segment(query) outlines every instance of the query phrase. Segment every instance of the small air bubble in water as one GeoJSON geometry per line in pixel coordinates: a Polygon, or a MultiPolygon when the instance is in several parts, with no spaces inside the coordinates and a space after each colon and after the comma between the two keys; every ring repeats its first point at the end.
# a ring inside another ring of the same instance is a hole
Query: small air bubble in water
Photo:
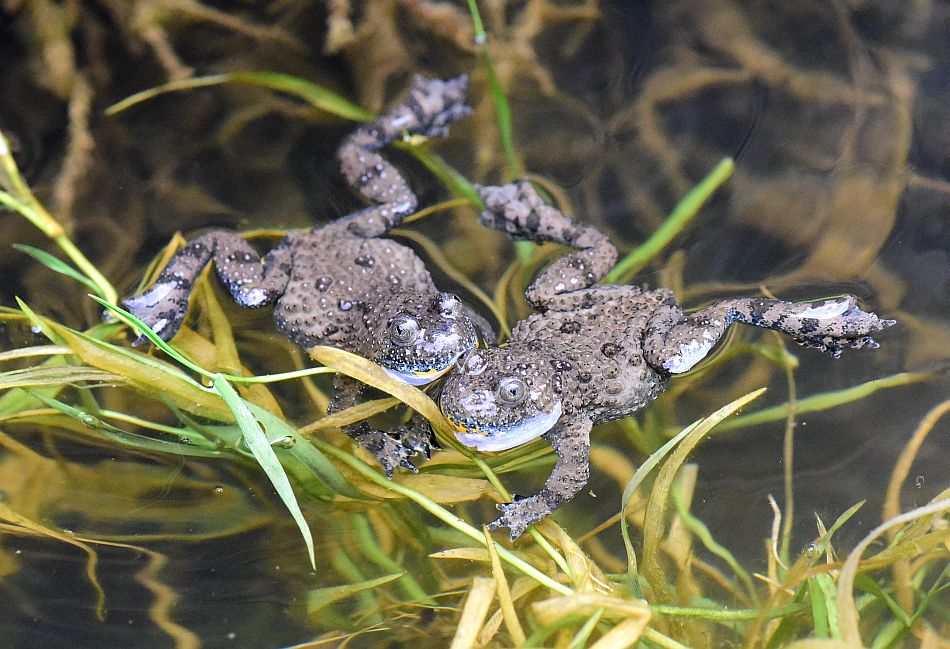
{"type": "Polygon", "coordinates": [[[41,334],[42,332],[42,327],[38,325],[35,325],[31,326],[31,331],[35,334],[41,334]]]}
{"type": "Polygon", "coordinates": [[[218,485],[214,487],[213,492],[214,494],[218,495],[222,494],[226,491],[225,490],[223,486],[218,485]]]}
{"type": "Polygon", "coordinates": [[[803,553],[804,557],[812,559],[817,558],[821,555],[821,549],[817,544],[811,543],[804,547],[803,553]]]}
{"type": "Polygon", "coordinates": [[[271,443],[272,446],[275,446],[280,448],[289,449],[294,447],[296,443],[295,437],[287,435],[274,439],[271,443]]]}
{"type": "Polygon", "coordinates": [[[85,426],[92,429],[98,428],[100,424],[99,420],[95,417],[87,413],[81,413],[78,417],[79,421],[85,426]]]}
{"type": "Polygon", "coordinates": [[[915,487],[919,489],[923,487],[925,482],[925,477],[922,475],[918,475],[915,479],[915,487]]]}

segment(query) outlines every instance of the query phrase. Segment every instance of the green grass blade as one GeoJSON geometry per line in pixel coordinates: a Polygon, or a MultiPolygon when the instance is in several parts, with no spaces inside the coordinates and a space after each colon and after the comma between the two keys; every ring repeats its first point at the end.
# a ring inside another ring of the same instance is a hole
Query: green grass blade
{"type": "Polygon", "coordinates": [[[158,336],[148,325],[128,311],[93,295],[88,296],[107,309],[111,314],[124,323],[140,332],[167,355],[196,373],[211,379],[212,375],[176,350],[158,336]]]}
{"type": "Polygon", "coordinates": [[[14,243],[11,247],[33,257],[37,261],[51,270],[69,277],[84,284],[92,290],[101,295],[99,286],[89,278],[81,273],[73,267],[49,253],[41,249],[29,245],[14,243]]]}
{"type": "MultiPolygon", "coordinates": [[[[908,385],[933,378],[934,374],[923,372],[904,372],[873,380],[841,390],[816,394],[811,396],[798,399],[795,406],[795,414],[799,415],[827,410],[866,398],[880,390],[908,385]]],[[[722,423],[719,428],[720,432],[787,419],[790,404],[786,403],[744,414],[722,423]]]]}
{"type": "Polygon", "coordinates": [[[356,121],[370,121],[374,116],[364,109],[323,86],[298,77],[281,73],[264,71],[255,72],[251,71],[206,76],[175,81],[134,94],[106,109],[106,114],[111,116],[138,104],[163,94],[231,83],[253,85],[288,94],[296,97],[319,109],[343,118],[356,121]]]}
{"type": "Polygon", "coordinates": [[[643,594],[639,586],[637,575],[637,563],[636,554],[632,544],[626,514],[626,509],[633,495],[648,475],[676,445],[690,433],[699,424],[698,420],[685,428],[647,458],[639,467],[627,484],[622,495],[620,514],[621,531],[627,555],[628,575],[628,587],[636,597],[642,598],[643,594]]]}
{"type": "Polygon", "coordinates": [[[807,582],[815,635],[819,638],[840,638],[840,630],[837,624],[835,587],[832,578],[826,574],[818,574],[811,578],[807,582]]]}
{"type": "Polygon", "coordinates": [[[349,584],[312,590],[307,595],[307,610],[309,616],[338,601],[355,595],[362,592],[369,591],[396,580],[407,573],[401,572],[373,579],[349,584]]]}
{"type": "Polygon", "coordinates": [[[367,499],[364,495],[349,483],[325,455],[312,445],[285,421],[265,409],[250,402],[244,402],[267,432],[268,439],[287,438],[293,441],[294,455],[314,473],[320,481],[332,491],[340,495],[355,499],[367,499]]]}
{"type": "Polygon", "coordinates": [[[457,195],[466,199],[481,210],[483,203],[478,195],[473,183],[453,167],[446,162],[442,157],[423,147],[415,145],[409,145],[401,148],[405,148],[431,172],[444,186],[457,195]]]}
{"type": "Polygon", "coordinates": [[[219,375],[213,375],[213,386],[232,412],[244,436],[245,443],[273,485],[278,495],[290,512],[304,539],[311,565],[315,571],[315,555],[313,538],[309,527],[303,516],[287,475],[258,420],[252,411],[250,403],[241,398],[233,387],[219,375]]]}
{"type": "Polygon", "coordinates": [[[683,198],[679,201],[663,224],[644,242],[621,259],[606,276],[605,283],[626,283],[658,255],[678,236],[715,192],[734,173],[735,165],[731,158],[725,158],[683,198]]]}
{"type": "Polygon", "coordinates": [[[647,503],[643,533],[643,572],[653,586],[654,596],[662,603],[668,603],[672,599],[660,556],[660,543],[666,529],[666,517],[669,501],[669,493],[676,475],[688,455],[696,445],[724,420],[765,392],[767,388],[760,388],[733,401],[701,420],[679,444],[659,469],[647,503]]]}
{"type": "Polygon", "coordinates": [[[112,425],[82,410],[39,392],[31,390],[25,390],[33,397],[55,410],[82,423],[85,427],[99,431],[103,436],[127,448],[135,448],[141,450],[177,456],[219,457],[222,453],[206,442],[203,447],[195,445],[195,438],[188,444],[156,439],[130,432],[112,425]]]}

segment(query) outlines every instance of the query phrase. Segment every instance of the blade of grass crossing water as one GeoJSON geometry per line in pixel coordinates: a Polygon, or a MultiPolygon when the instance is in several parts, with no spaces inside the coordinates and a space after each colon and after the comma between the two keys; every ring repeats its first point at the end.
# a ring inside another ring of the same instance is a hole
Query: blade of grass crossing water
{"type": "Polygon", "coordinates": [[[213,380],[214,388],[230,409],[242,431],[247,446],[273,485],[275,489],[294,519],[304,539],[311,565],[316,570],[313,537],[295,496],[289,480],[261,425],[253,413],[249,403],[242,399],[228,382],[220,376],[215,376],[213,380]]]}
{"type": "Polygon", "coordinates": [[[732,176],[736,163],[730,158],[725,158],[683,198],[679,201],[663,224],[644,242],[620,260],[606,276],[605,283],[626,283],[667,247],[683,230],[722,184],[732,176]]]}
{"type": "Polygon", "coordinates": [[[374,116],[364,109],[325,87],[301,78],[276,72],[260,71],[262,72],[240,72],[200,77],[175,81],[134,94],[106,109],[106,115],[114,115],[135,105],[165,93],[182,91],[230,83],[254,85],[294,96],[319,109],[346,119],[357,121],[370,121],[374,116]]]}

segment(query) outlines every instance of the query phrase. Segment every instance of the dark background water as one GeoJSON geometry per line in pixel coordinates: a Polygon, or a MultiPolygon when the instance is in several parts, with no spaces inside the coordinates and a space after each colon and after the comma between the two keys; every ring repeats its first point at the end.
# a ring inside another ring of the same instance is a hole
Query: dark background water
{"type": "MultiPolygon", "coordinates": [[[[498,2],[484,8],[497,70],[511,97],[516,148],[525,169],[560,186],[562,207],[602,228],[626,251],[651,233],[681,196],[725,155],[737,158],[736,174],[664,255],[634,280],[647,286],[671,285],[686,306],[762,287],[790,300],[852,291],[898,325],[880,336],[881,349],[831,359],[792,347],[801,364],[794,376],[799,398],[902,372],[942,370],[950,355],[950,40],[950,6],[943,2],[684,2],[498,2]]],[[[32,186],[120,291],[130,292],[147,262],[174,232],[213,226],[290,228],[325,222],[360,206],[339,175],[333,152],[352,125],[259,88],[229,86],[165,95],[108,118],[104,107],[135,92],[187,74],[274,69],[319,82],[375,111],[384,107],[417,71],[444,77],[468,71],[475,114],[436,146],[439,153],[475,182],[502,182],[506,169],[484,75],[462,12],[431,18],[418,2],[353,3],[354,41],[327,55],[326,8],[309,2],[207,4],[205,12],[156,13],[156,0],[127,2],[6,2],[0,12],[0,121],[32,186]]],[[[178,596],[175,621],[203,639],[205,646],[284,646],[313,636],[301,613],[301,594],[312,585],[295,531],[253,467],[151,458],[60,439],[60,431],[0,426],[45,459],[26,462],[6,450],[0,470],[19,479],[5,489],[8,500],[61,528],[142,545],[168,557],[160,577],[178,596]],[[103,468],[110,462],[129,467],[116,478],[103,468]]],[[[842,548],[851,547],[880,521],[880,508],[891,466],[921,417],[949,394],[944,373],[929,380],[883,392],[843,407],[798,417],[795,444],[795,549],[815,537],[814,513],[827,524],[859,499],[868,503],[839,536],[842,548]]],[[[102,548],[101,572],[109,609],[105,625],[96,621],[81,551],[53,540],[6,535],[0,539],[6,601],[0,616],[10,646],[173,646],[146,614],[154,593],[134,579],[145,556],[138,551],[102,548]]],[[[783,505],[782,422],[725,433],[703,444],[693,456],[700,468],[694,511],[750,568],[764,569],[763,541],[771,526],[770,493],[783,505]]],[[[9,247],[14,242],[47,245],[19,216],[0,215],[0,301],[10,307],[20,295],[36,310],[77,328],[92,325],[100,315],[84,294],[9,247]]],[[[672,429],[764,384],[770,388],[761,405],[782,403],[789,397],[784,373],[760,358],[745,355],[690,379],[689,391],[656,407],[672,429]]],[[[469,212],[421,224],[459,268],[487,289],[492,288],[514,253],[502,236],[478,230],[469,212]]],[[[902,499],[905,508],[924,503],[947,486],[950,423],[940,421],[921,451],[902,499]]],[[[617,511],[618,485],[595,470],[592,488],[560,512],[559,522],[577,535],[617,511]]],[[[447,195],[407,154],[391,153],[427,205],[447,195]]],[[[640,459],[615,430],[604,429],[595,441],[640,459]]],[[[29,332],[4,327],[4,349],[32,341],[29,332]]],[[[526,492],[539,476],[506,476],[516,491],[526,492]]],[[[607,533],[602,542],[620,558],[619,533],[607,533]]],[[[268,332],[268,319],[229,314],[268,332]]],[[[744,330],[736,340],[772,339],[744,330]]],[[[348,535],[346,522],[335,521],[334,533],[348,535]]]]}

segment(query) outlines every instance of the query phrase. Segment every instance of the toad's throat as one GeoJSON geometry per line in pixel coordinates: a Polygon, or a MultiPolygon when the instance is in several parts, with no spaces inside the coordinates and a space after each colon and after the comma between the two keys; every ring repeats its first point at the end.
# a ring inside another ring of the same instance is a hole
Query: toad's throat
{"type": "Polygon", "coordinates": [[[561,402],[557,401],[551,411],[547,413],[540,413],[516,423],[501,427],[495,427],[472,425],[459,421],[443,411],[447,419],[456,429],[455,436],[463,445],[482,451],[501,451],[513,448],[534,440],[553,428],[562,413],[561,402]]]}

